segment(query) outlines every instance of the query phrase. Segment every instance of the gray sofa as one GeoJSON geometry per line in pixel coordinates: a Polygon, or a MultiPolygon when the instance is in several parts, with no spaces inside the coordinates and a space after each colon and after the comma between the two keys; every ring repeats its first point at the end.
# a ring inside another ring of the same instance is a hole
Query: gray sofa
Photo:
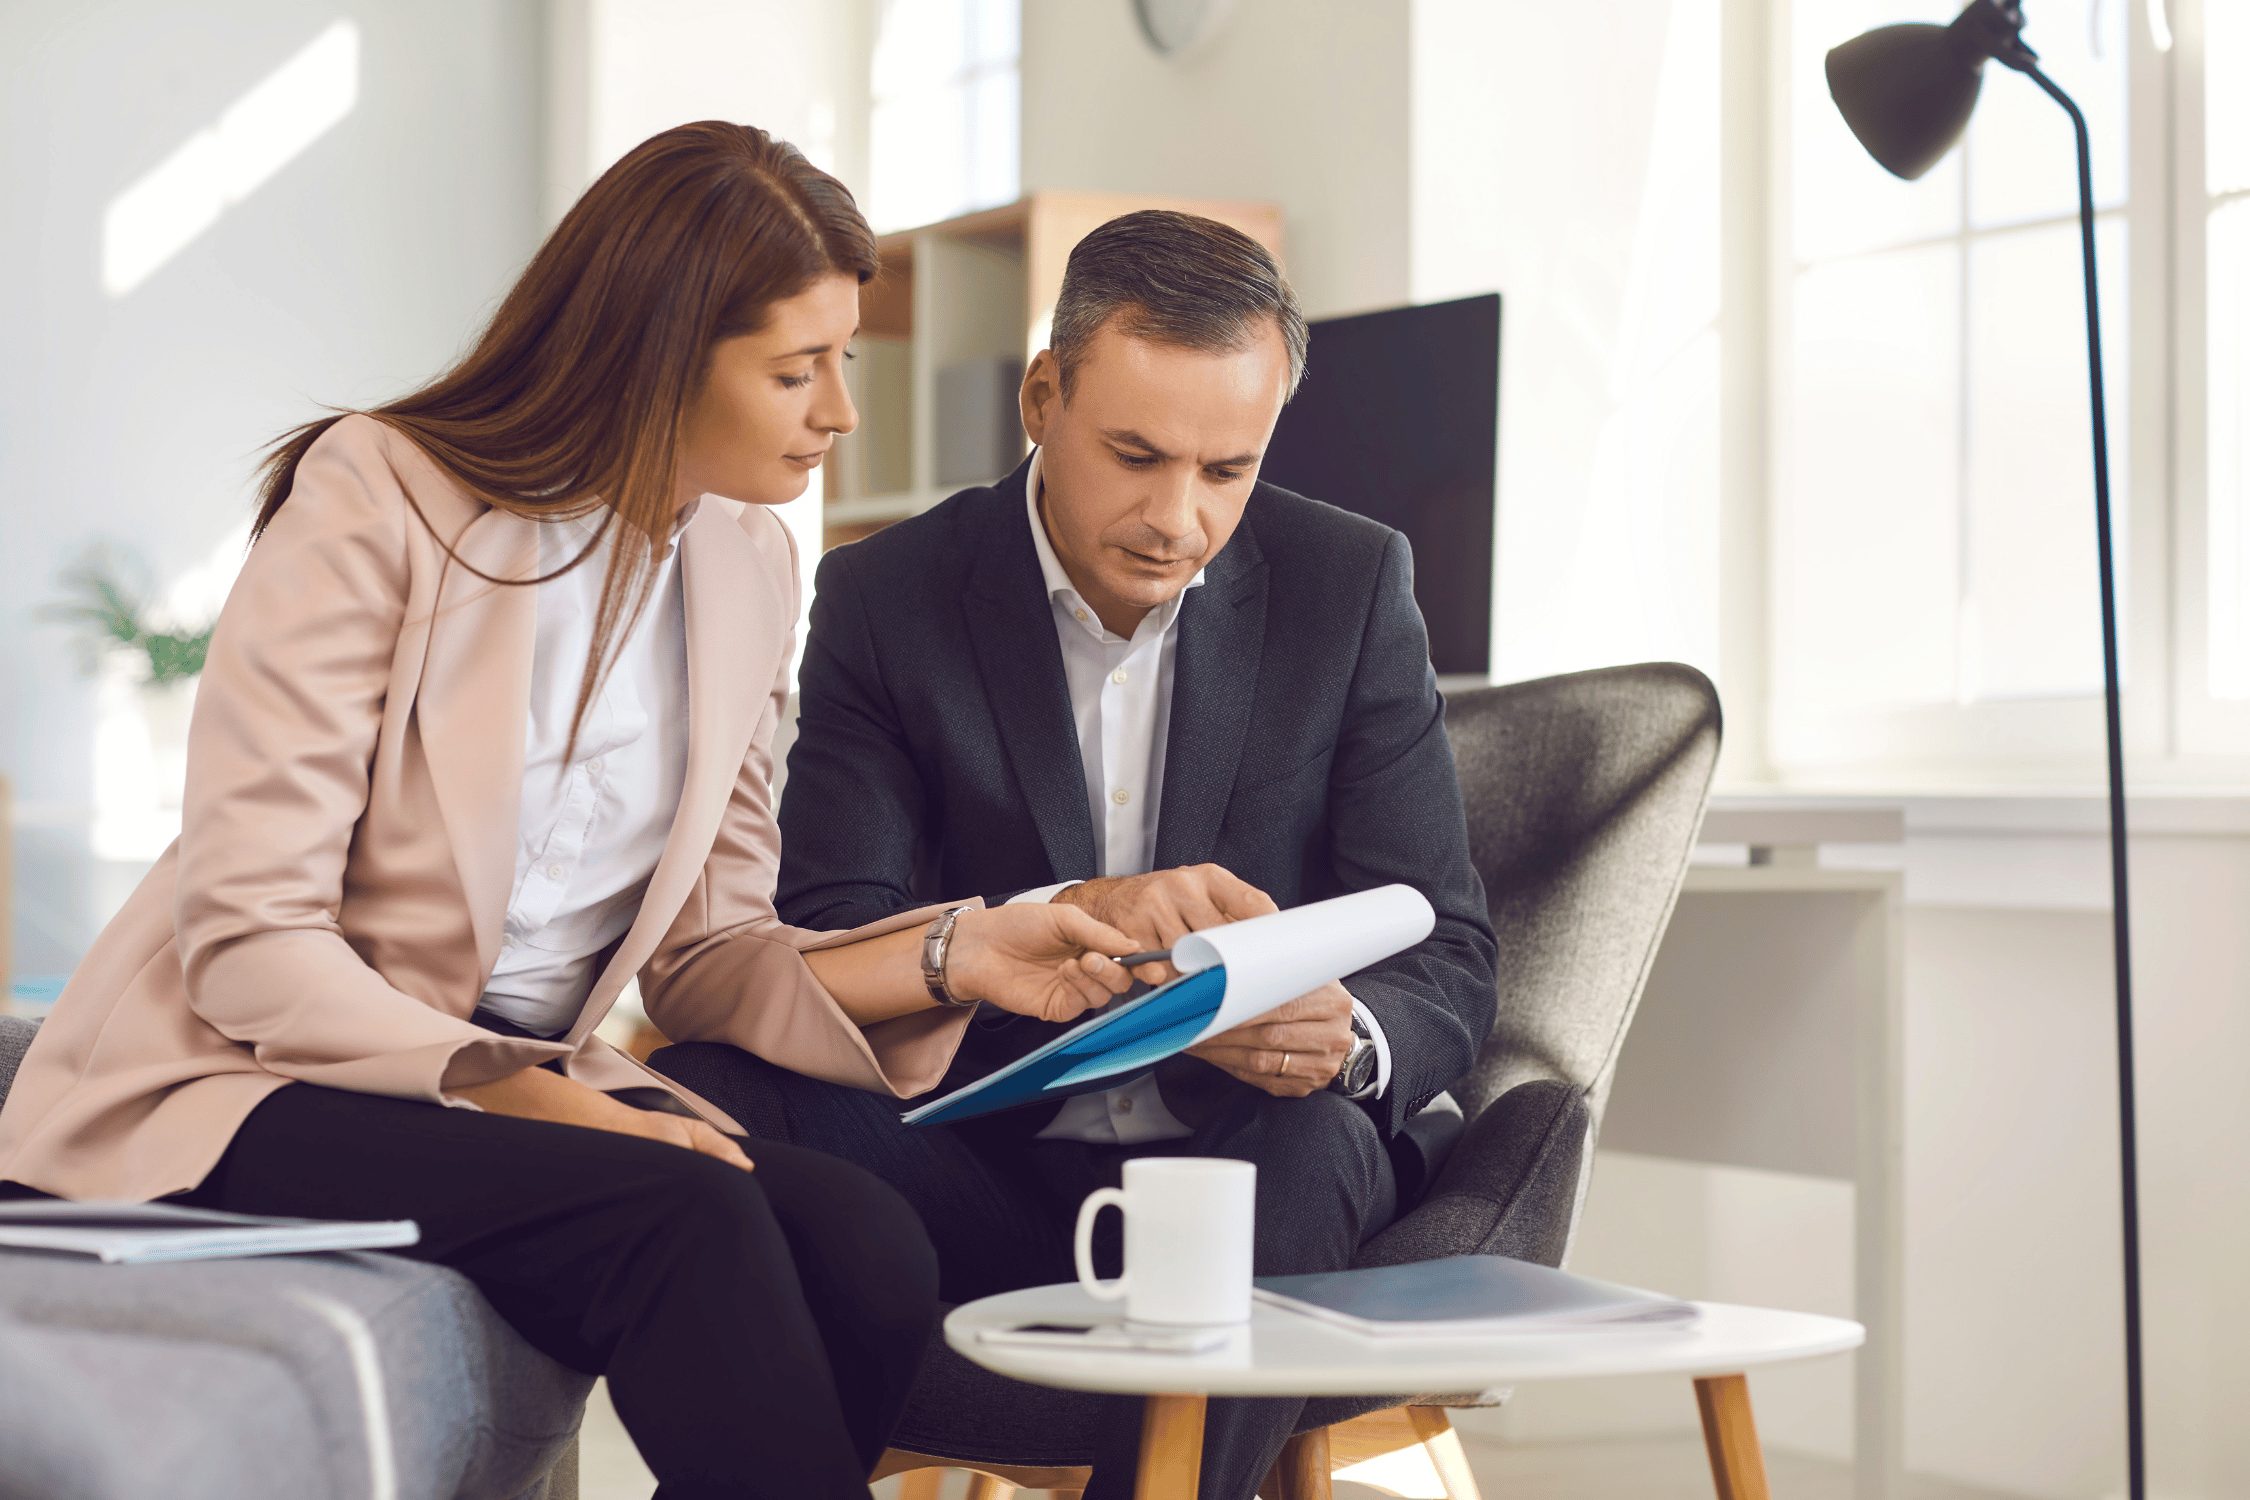
{"type": "MultiPolygon", "coordinates": [[[[575,1431],[592,1381],[533,1350],[456,1273],[392,1256],[355,1253],[149,1266],[106,1266],[67,1256],[0,1250],[0,1500],[507,1500],[576,1500],[575,1431]]],[[[34,1027],[21,1019],[0,1017],[0,1098],[4,1098],[34,1027]]]]}

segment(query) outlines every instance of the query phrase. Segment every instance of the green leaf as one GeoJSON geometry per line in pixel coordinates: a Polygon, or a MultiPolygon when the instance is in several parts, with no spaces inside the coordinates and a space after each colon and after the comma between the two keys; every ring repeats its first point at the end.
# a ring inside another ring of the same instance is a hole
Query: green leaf
{"type": "Polygon", "coordinates": [[[160,686],[198,676],[203,669],[212,632],[208,629],[193,635],[150,633],[140,641],[148,656],[152,684],[160,686]]]}

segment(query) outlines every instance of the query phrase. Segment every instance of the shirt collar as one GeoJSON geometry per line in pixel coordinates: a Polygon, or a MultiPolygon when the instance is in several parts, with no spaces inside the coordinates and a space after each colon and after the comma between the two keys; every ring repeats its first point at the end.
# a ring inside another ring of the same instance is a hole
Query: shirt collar
{"type": "MultiPolygon", "coordinates": [[[[1027,518],[1047,595],[1102,640],[1113,638],[1083,600],[1055,554],[1039,513],[1038,500],[1041,492],[1043,449],[1034,448],[1026,475],[1027,518]]],[[[1203,585],[1207,569],[1199,569],[1187,585],[1158,611],[1159,630],[1167,630],[1176,616],[1187,589],[1203,585]]]]}
{"type": "MultiPolygon", "coordinates": [[[[698,515],[706,500],[715,501],[723,509],[739,505],[720,496],[706,494],[695,497],[686,503],[676,515],[670,532],[659,552],[660,560],[668,560],[676,548],[679,540],[698,515]]],[[[606,518],[598,507],[570,520],[546,524],[564,529],[575,541],[575,545],[581,547],[601,529],[606,518]]],[[[605,538],[604,546],[613,545],[612,539],[605,538]]]]}

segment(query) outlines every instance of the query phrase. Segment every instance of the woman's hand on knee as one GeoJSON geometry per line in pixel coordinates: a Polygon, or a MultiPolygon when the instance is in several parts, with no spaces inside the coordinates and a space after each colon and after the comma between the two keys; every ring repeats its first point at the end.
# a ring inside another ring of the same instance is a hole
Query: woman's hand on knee
{"type": "Polygon", "coordinates": [[[488,1083],[455,1087],[450,1091],[490,1113],[638,1136],[715,1157],[747,1171],[754,1167],[732,1140],[703,1121],[679,1115],[640,1110],[587,1085],[544,1068],[533,1067],[488,1083]]]}
{"type": "Polygon", "coordinates": [[[640,1127],[630,1132],[713,1157],[746,1171],[754,1171],[754,1165],[733,1140],[704,1121],[671,1114],[633,1109],[629,1106],[620,1106],[639,1118],[640,1127]]]}

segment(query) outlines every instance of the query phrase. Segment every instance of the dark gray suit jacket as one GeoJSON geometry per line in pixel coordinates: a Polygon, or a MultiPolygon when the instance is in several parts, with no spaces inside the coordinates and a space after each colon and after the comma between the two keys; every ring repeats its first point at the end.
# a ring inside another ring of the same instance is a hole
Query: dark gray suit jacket
{"type": "MultiPolygon", "coordinates": [[[[1427,941],[1345,980],[1381,1023],[1394,1060],[1390,1090],[1370,1107],[1385,1135],[1468,1070],[1494,1019],[1494,941],[1475,869],[1403,535],[1371,521],[1261,482],[1234,536],[1182,601],[1154,869],[1216,861],[1285,907],[1398,881],[1422,890],[1438,914],[1427,941]]],[[[779,817],[784,851],[776,903],[785,921],[812,928],[848,928],[914,905],[979,893],[996,902],[1028,888],[1100,873],[1061,652],[1025,512],[1025,465],[993,487],[975,489],[822,558],[801,680],[801,720],[779,817]]],[[[1011,1054],[1054,1033],[1027,1020],[1011,1054]]]]}

